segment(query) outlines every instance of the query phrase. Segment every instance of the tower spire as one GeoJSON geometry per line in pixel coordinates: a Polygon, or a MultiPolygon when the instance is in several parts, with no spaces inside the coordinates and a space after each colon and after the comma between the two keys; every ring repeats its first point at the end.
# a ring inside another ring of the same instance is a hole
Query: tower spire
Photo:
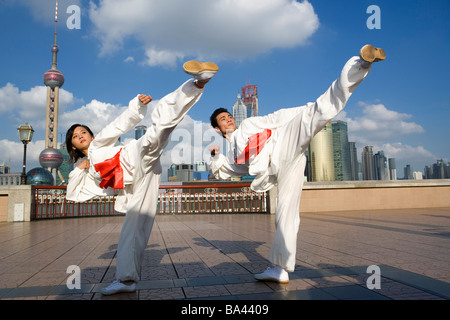
{"type": "Polygon", "coordinates": [[[57,69],[57,54],[59,50],[57,44],[57,23],[58,5],[58,1],[56,0],[55,15],[55,24],[54,39],[54,43],[52,47],[52,69],[55,70],[57,69]]]}
{"type": "Polygon", "coordinates": [[[55,16],[55,24],[57,22],[57,18],[58,8],[58,1],[56,0],[55,16]]]}

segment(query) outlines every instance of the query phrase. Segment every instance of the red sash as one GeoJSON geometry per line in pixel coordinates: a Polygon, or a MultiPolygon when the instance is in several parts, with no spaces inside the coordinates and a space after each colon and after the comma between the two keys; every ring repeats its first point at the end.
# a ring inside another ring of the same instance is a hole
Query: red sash
{"type": "Polygon", "coordinates": [[[106,188],[111,187],[115,189],[123,189],[123,170],[120,164],[120,155],[121,149],[115,156],[102,162],[95,164],[95,170],[100,173],[102,180],[100,184],[100,188],[106,188]]]}
{"type": "Polygon", "coordinates": [[[253,155],[258,155],[271,135],[271,133],[272,133],[270,129],[265,129],[265,130],[259,133],[253,135],[248,138],[249,142],[243,152],[236,158],[235,157],[235,162],[239,165],[245,162],[253,155]]]}

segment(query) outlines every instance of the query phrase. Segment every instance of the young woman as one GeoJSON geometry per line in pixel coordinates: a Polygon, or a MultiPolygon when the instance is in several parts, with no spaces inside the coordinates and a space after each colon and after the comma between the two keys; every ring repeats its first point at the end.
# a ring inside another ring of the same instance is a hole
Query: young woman
{"type": "Polygon", "coordinates": [[[168,142],[170,133],[181,121],[189,110],[201,97],[204,85],[214,76],[218,69],[217,64],[189,61],[184,64],[183,70],[195,78],[185,82],[177,89],[163,98],[157,103],[151,116],[153,123],[142,137],[124,146],[114,146],[119,137],[139,123],[146,115],[148,103],[152,100],[151,96],[139,95],[130,101],[128,108],[117,118],[94,137],[92,131],[84,125],[76,124],[69,129],[66,136],[66,142],[71,158],[75,162],[85,157],[69,175],[66,198],[71,201],[82,202],[98,196],[112,195],[118,192],[115,207],[116,211],[126,213],[118,244],[116,272],[116,281],[102,290],[103,294],[108,295],[120,292],[132,292],[136,290],[136,283],[139,279],[142,257],[150,235],[156,213],[161,171],[160,157],[168,142]]]}

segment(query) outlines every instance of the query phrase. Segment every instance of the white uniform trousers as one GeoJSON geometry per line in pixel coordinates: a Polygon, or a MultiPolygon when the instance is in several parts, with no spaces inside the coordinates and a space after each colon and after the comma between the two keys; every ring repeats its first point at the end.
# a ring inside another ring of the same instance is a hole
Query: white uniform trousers
{"type": "Polygon", "coordinates": [[[305,151],[314,135],[320,131],[323,127],[343,109],[353,91],[370,72],[370,68],[362,68],[359,57],[352,57],[345,65],[340,76],[323,95],[318,98],[315,103],[310,103],[305,106],[304,111],[296,115],[292,120],[282,127],[277,129],[272,157],[276,159],[276,170],[278,189],[275,220],[276,228],[274,239],[269,256],[271,262],[282,267],[289,272],[294,272],[296,256],[297,238],[300,222],[300,200],[304,179],[304,174],[306,163],[305,151]]]}
{"type": "Polygon", "coordinates": [[[140,276],[140,272],[143,255],[152,229],[157,210],[160,180],[162,170],[160,162],[160,157],[169,140],[170,132],[178,125],[189,110],[201,97],[203,90],[196,87],[191,79],[175,91],[160,100],[152,113],[153,124],[148,129],[145,135],[138,140],[133,142],[123,149],[127,153],[124,157],[135,157],[135,161],[128,162],[136,164],[133,173],[133,184],[125,186],[127,194],[127,209],[119,239],[116,260],[116,279],[123,281],[131,280],[138,281],[140,276]]]}

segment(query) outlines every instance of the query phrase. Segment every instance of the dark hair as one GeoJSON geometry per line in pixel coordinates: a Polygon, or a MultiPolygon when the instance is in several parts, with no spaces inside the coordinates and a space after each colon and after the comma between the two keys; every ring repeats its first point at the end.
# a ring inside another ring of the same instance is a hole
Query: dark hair
{"type": "Polygon", "coordinates": [[[89,134],[93,137],[94,137],[94,135],[91,130],[90,128],[85,125],[79,124],[73,124],[68,130],[66,134],[66,138],[65,140],[67,149],[69,156],[70,157],[68,162],[70,163],[74,163],[85,156],[82,152],[77,149],[73,149],[72,139],[74,131],[77,127],[82,127],[87,130],[89,134]]]}
{"type": "Polygon", "coordinates": [[[223,108],[217,108],[213,113],[210,118],[210,121],[213,128],[218,127],[217,118],[217,116],[221,113],[226,112],[230,114],[230,113],[227,109],[223,108]]]}

